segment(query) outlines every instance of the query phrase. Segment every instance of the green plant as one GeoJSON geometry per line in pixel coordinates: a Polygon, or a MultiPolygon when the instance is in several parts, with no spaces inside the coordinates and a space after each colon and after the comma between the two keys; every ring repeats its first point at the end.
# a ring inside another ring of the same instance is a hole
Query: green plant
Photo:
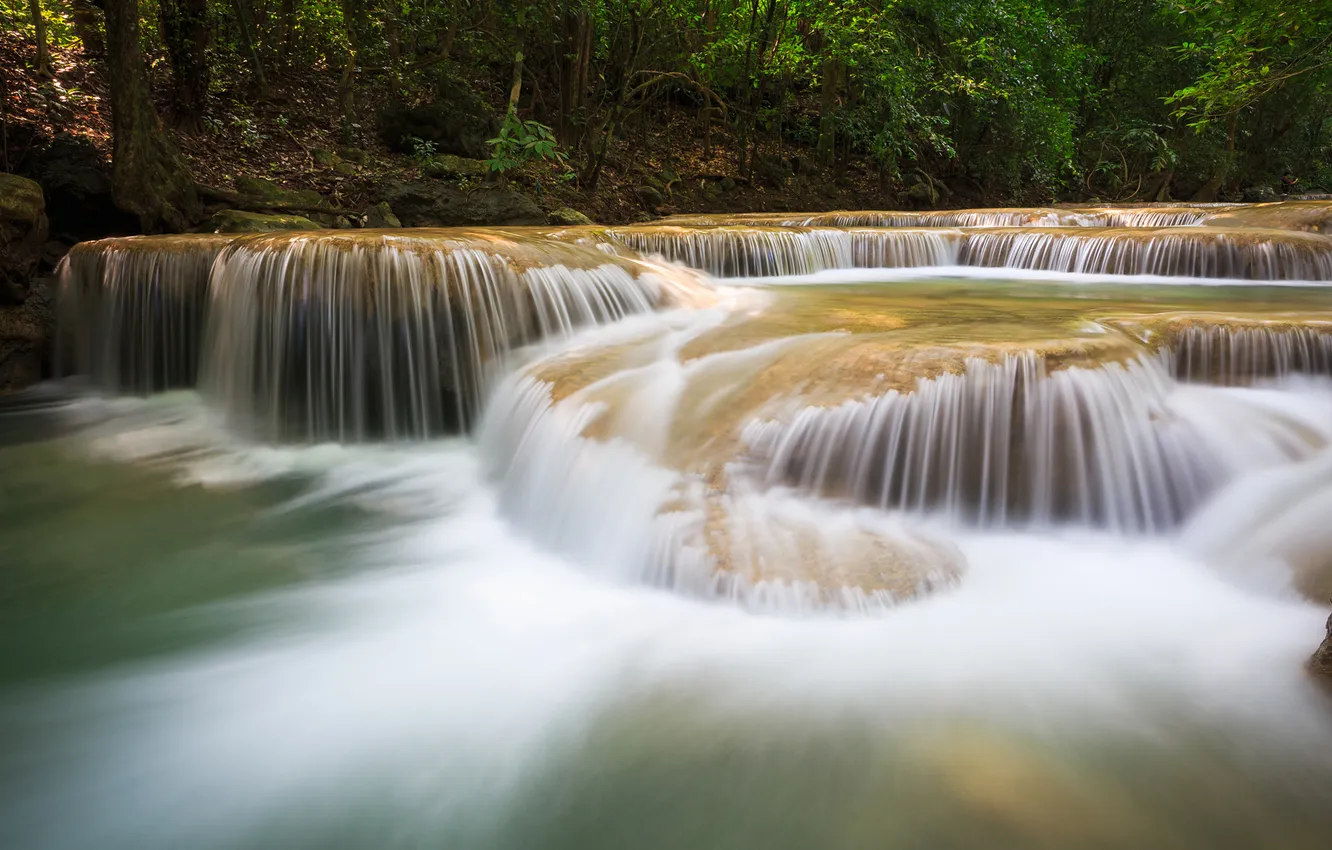
{"type": "Polygon", "coordinates": [[[437,151],[437,147],[435,141],[427,140],[413,136],[408,136],[407,141],[411,143],[412,151],[411,157],[419,164],[424,164],[430,161],[435,155],[437,151]]]}
{"type": "Polygon", "coordinates": [[[522,121],[514,111],[510,110],[501,125],[498,136],[487,141],[492,154],[487,163],[492,172],[502,173],[530,162],[549,160],[564,163],[567,159],[566,155],[557,149],[557,143],[551,128],[536,121],[522,121]]]}

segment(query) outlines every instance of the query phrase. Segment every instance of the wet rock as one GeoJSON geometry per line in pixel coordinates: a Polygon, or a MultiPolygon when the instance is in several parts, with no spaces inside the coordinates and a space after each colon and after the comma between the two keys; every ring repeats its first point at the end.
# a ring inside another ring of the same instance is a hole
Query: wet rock
{"type": "Polygon", "coordinates": [[[1332,684],[1332,617],[1328,618],[1326,638],[1310,660],[1310,667],[1312,671],[1328,678],[1328,682],[1332,684]]]}
{"type": "Polygon", "coordinates": [[[590,225],[594,222],[587,216],[581,212],[570,207],[561,207],[549,213],[548,217],[550,224],[569,226],[590,225]]]}
{"type": "Polygon", "coordinates": [[[224,233],[260,233],[287,230],[307,230],[320,229],[321,225],[307,218],[292,214],[267,214],[236,210],[223,210],[214,214],[201,228],[201,232],[224,233]]]}
{"type": "Polygon", "coordinates": [[[422,170],[429,176],[444,178],[475,177],[482,177],[490,175],[491,171],[486,161],[451,155],[441,155],[432,158],[424,165],[422,170]]]}
{"type": "Polygon", "coordinates": [[[366,214],[364,226],[368,228],[399,228],[403,225],[394,213],[390,204],[386,202],[380,202],[369,209],[366,214]]]}
{"type": "Polygon", "coordinates": [[[235,179],[236,188],[240,193],[252,196],[260,202],[291,206],[314,208],[326,205],[326,199],[316,191],[305,189],[287,189],[265,179],[246,176],[240,176],[235,179]]]}
{"type": "Polygon", "coordinates": [[[23,174],[41,185],[46,201],[46,212],[52,236],[70,244],[111,235],[129,235],[141,232],[137,217],[118,208],[114,202],[109,165],[95,147],[85,140],[74,136],[59,135],[44,148],[31,152],[23,162],[23,174]]]}
{"type": "Polygon", "coordinates": [[[383,109],[378,119],[380,137],[390,149],[399,153],[413,153],[421,142],[432,144],[437,152],[483,160],[488,154],[486,141],[494,136],[499,126],[494,115],[484,102],[463,84],[454,86],[441,86],[436,102],[414,106],[394,102],[383,109]]]}
{"type": "Polygon", "coordinates": [[[40,262],[48,230],[43,191],[36,182],[13,174],[0,173],[0,304],[19,304],[26,298],[31,280],[40,262]]]}
{"type": "Polygon", "coordinates": [[[534,225],[547,224],[546,216],[531,199],[511,189],[489,186],[467,191],[450,184],[434,181],[417,181],[392,184],[386,189],[384,197],[403,224],[410,227],[435,226],[534,225]]]}

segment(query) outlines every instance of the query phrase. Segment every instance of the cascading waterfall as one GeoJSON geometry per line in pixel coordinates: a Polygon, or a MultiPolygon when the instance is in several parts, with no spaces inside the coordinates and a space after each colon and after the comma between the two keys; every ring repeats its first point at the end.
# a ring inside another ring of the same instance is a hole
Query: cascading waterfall
{"type": "Polygon", "coordinates": [[[1165,330],[1166,344],[1170,351],[1176,375],[1182,380],[1229,385],[1248,385],[1264,379],[1279,379],[1294,375],[1332,376],[1332,323],[1283,324],[1277,321],[1260,324],[1225,323],[1213,324],[1185,320],[1165,330]]]}
{"type": "Polygon", "coordinates": [[[59,273],[57,349],[57,374],[87,376],[103,392],[144,394],[195,385],[208,303],[209,272],[215,256],[237,237],[229,235],[190,235],[120,237],[75,245],[63,261],[59,273]]]}
{"type": "MultiPolygon", "coordinates": [[[[907,268],[951,265],[1094,274],[1143,275],[1271,281],[1332,281],[1332,239],[1314,234],[1276,230],[1268,231],[1191,227],[1157,228],[998,227],[959,229],[775,226],[747,227],[670,225],[666,226],[609,228],[595,238],[638,254],[656,255],[721,277],[758,277],[805,274],[843,268],[907,268]]],[[[567,238],[590,238],[579,232],[567,238]]]]}
{"type": "Polygon", "coordinates": [[[1072,228],[1056,230],[999,229],[968,232],[960,258],[961,265],[1099,274],[1150,275],[1280,281],[1285,280],[1332,280],[1332,240],[1302,233],[1275,231],[1268,232],[1195,228],[1081,230],[1072,228]]]}
{"type": "Polygon", "coordinates": [[[614,321],[628,315],[682,302],[703,292],[686,274],[531,235],[443,230],[326,235],[276,234],[246,240],[220,255],[212,271],[212,299],[202,389],[239,429],[269,439],[337,440],[406,439],[466,430],[478,414],[495,369],[507,352],[542,339],[563,335],[582,325],[614,321]]]}
{"type": "Polygon", "coordinates": [[[1332,442],[1332,407],[1326,421],[1296,418],[1213,390],[1178,388],[1160,361],[1147,356],[1131,362],[1048,371],[1043,358],[1027,353],[994,363],[972,359],[962,373],[920,380],[912,393],[891,392],[830,407],[809,407],[787,421],[753,422],[746,431],[752,452],[767,468],[768,480],[887,509],[943,512],[985,525],[1075,523],[1127,532],[1153,532],[1172,528],[1221,486],[1245,468],[1275,464],[1311,455],[1332,442]]]}
{"type": "Polygon", "coordinates": [[[728,225],[798,227],[1060,227],[1076,226],[1097,227],[1151,227],[1200,225],[1234,206],[1229,204],[1174,204],[1153,206],[984,209],[913,211],[840,211],[821,213],[757,213],[734,215],[674,215],[662,220],[663,224],[715,226],[728,225]]]}

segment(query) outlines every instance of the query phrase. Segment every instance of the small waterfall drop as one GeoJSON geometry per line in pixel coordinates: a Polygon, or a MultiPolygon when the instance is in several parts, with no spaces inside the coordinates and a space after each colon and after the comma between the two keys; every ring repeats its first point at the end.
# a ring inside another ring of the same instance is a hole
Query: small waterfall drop
{"type": "Polygon", "coordinates": [[[1178,388],[1158,360],[1147,356],[1134,361],[1048,371],[1043,358],[1026,353],[994,363],[971,359],[962,373],[921,380],[910,394],[895,391],[830,407],[809,407],[786,422],[755,422],[747,430],[751,449],[768,467],[768,480],[888,509],[943,512],[985,525],[1075,523],[1126,532],[1159,531],[1174,527],[1220,485],[1243,469],[1306,457],[1332,442],[1332,405],[1327,422],[1291,416],[1209,388],[1178,388]]]}
{"type": "Polygon", "coordinates": [[[921,228],[794,226],[717,226],[675,225],[617,227],[595,232],[567,231],[560,237],[626,249],[635,254],[654,255],[721,277],[760,277],[807,274],[843,268],[905,268],[961,266],[1075,273],[1271,281],[1332,281],[1332,238],[1293,231],[1208,228],[1201,227],[1123,228],[1046,226],[1020,227],[921,228]]]}
{"type": "Polygon", "coordinates": [[[1176,375],[1182,380],[1207,383],[1244,386],[1266,379],[1279,379],[1294,375],[1332,376],[1332,322],[1310,322],[1295,324],[1274,321],[1262,323],[1212,322],[1187,319],[1174,324],[1166,330],[1166,344],[1171,351],[1176,375]]]}
{"type": "Polygon", "coordinates": [[[212,305],[201,388],[238,428],[266,439],[330,440],[407,439],[468,429],[478,413],[501,360],[513,349],[587,325],[614,321],[631,314],[706,298],[706,290],[687,274],[532,234],[440,230],[335,234],[274,234],[246,240],[220,255],[212,271],[212,305]]]}
{"type": "Polygon", "coordinates": [[[1100,229],[1001,229],[969,231],[962,248],[961,265],[1117,275],[1151,275],[1277,281],[1287,280],[1332,281],[1332,240],[1313,235],[1282,231],[1223,230],[1210,228],[1100,229]]]}
{"type": "Polygon", "coordinates": [[[206,319],[209,273],[215,256],[237,237],[230,235],[189,235],[120,237],[74,245],[59,269],[57,349],[57,375],[86,375],[103,392],[145,394],[195,385],[206,319]]]}

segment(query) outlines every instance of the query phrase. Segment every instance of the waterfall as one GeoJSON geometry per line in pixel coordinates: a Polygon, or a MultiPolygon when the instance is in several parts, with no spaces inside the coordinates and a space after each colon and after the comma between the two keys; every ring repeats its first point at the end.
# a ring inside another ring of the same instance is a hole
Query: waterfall
{"type": "Polygon", "coordinates": [[[1173,527],[1240,470],[1305,457],[1332,442],[1332,419],[1300,418],[1219,389],[1177,386],[1161,361],[1148,355],[1129,362],[1049,371],[1043,357],[1027,352],[994,362],[971,358],[962,373],[918,380],[913,392],[892,391],[831,406],[808,407],[784,421],[753,421],[746,430],[753,456],[766,466],[768,480],[887,509],[943,512],[985,525],[1073,522],[1123,531],[1159,531],[1173,527]]]}
{"type": "Polygon", "coordinates": [[[443,230],[325,234],[291,233],[265,235],[237,243],[219,256],[212,270],[212,300],[201,389],[239,429],[266,439],[337,440],[402,439],[467,429],[478,414],[496,370],[507,352],[548,337],[564,335],[582,325],[615,321],[627,315],[682,303],[704,291],[692,278],[660,267],[531,234],[443,230]]]}
{"type": "Polygon", "coordinates": [[[1120,228],[1042,226],[1038,227],[902,228],[887,227],[755,226],[746,227],[673,224],[607,228],[597,232],[568,231],[560,237],[667,259],[720,277],[759,277],[806,274],[839,268],[905,268],[953,265],[1081,273],[1285,281],[1332,281],[1332,239],[1319,235],[1279,230],[1232,230],[1200,227],[1120,228]]]}
{"type": "Polygon", "coordinates": [[[209,271],[215,257],[235,236],[210,235],[140,236],[107,239],[75,245],[62,262],[59,272],[56,374],[89,376],[94,385],[106,392],[143,394],[195,385],[204,329],[209,271]]]}
{"type": "Polygon", "coordinates": [[[969,231],[962,248],[961,264],[970,266],[1001,267],[1083,273],[1199,277],[1256,280],[1332,280],[1332,239],[1295,232],[1183,228],[1083,230],[1069,229],[1002,229],[969,231]]]}
{"type": "Polygon", "coordinates": [[[902,268],[953,265],[957,262],[960,231],[919,229],[907,230],[794,227],[743,228],[651,226],[607,229],[606,239],[640,254],[655,255],[721,277],[747,277],[799,275],[840,268],[902,268]]]}
{"type": "Polygon", "coordinates": [[[1132,207],[1101,207],[973,209],[921,211],[840,211],[821,213],[776,213],[678,215],[662,218],[662,224],[680,226],[861,227],[1052,227],[1075,226],[1098,227],[1151,227],[1199,225],[1232,205],[1181,204],[1177,205],[1148,205],[1132,207]]]}
{"type": "Polygon", "coordinates": [[[1212,323],[1195,320],[1184,320],[1172,324],[1166,331],[1166,344],[1172,353],[1176,376],[1183,380],[1228,385],[1248,385],[1262,379],[1283,378],[1296,374],[1332,376],[1332,322],[1314,322],[1298,325],[1275,322],[1245,324],[1236,322],[1212,323]]]}

